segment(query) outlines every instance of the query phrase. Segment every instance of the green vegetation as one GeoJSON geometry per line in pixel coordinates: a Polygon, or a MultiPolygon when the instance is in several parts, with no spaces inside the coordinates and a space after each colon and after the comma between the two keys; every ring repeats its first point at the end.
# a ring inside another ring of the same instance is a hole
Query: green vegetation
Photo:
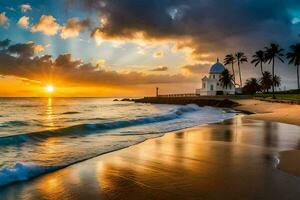
{"type": "Polygon", "coordinates": [[[244,53],[242,52],[237,52],[235,55],[236,60],[238,67],[239,76],[240,80],[240,87],[243,87],[243,85],[241,71],[240,65],[245,62],[248,62],[248,60],[244,53]]]}
{"type": "Polygon", "coordinates": [[[300,58],[300,43],[296,43],[298,44],[292,45],[290,47],[291,51],[287,53],[287,59],[289,59],[289,64],[292,64],[297,67],[297,81],[298,89],[300,89],[300,79],[299,74],[300,58]]]}
{"type": "Polygon", "coordinates": [[[227,89],[228,86],[231,86],[232,82],[234,82],[233,79],[233,75],[231,74],[230,73],[228,69],[225,69],[221,74],[220,80],[218,81],[220,81],[222,86],[227,89]]]}
{"type": "Polygon", "coordinates": [[[253,78],[246,80],[246,83],[244,87],[243,88],[243,93],[252,95],[256,93],[256,92],[261,90],[261,85],[259,84],[257,79],[256,78],[253,78]]]}
{"type": "MultiPolygon", "coordinates": [[[[276,98],[280,100],[300,100],[300,90],[289,90],[287,91],[279,91],[275,92],[276,98]]],[[[272,93],[258,93],[260,94],[256,94],[255,97],[264,98],[272,98],[272,93]]]]}
{"type": "MultiPolygon", "coordinates": [[[[300,100],[300,94],[276,94],[276,99],[283,100],[300,100]]],[[[264,94],[263,93],[259,94],[256,94],[255,97],[265,98],[269,98],[271,99],[273,95],[269,93],[268,94],[264,94]]]]}
{"type": "Polygon", "coordinates": [[[233,77],[233,81],[234,85],[236,85],[235,76],[235,71],[234,64],[236,61],[236,59],[234,55],[233,54],[229,54],[225,56],[224,63],[225,66],[230,65],[231,65],[232,73],[233,77]]]}
{"type": "MultiPolygon", "coordinates": [[[[271,43],[270,45],[261,50],[256,51],[252,57],[251,63],[255,66],[260,66],[260,69],[262,77],[252,78],[247,79],[243,88],[242,79],[240,65],[244,62],[249,61],[243,52],[239,52],[235,54],[229,54],[225,56],[224,62],[225,66],[227,65],[231,65],[232,71],[231,71],[234,84],[237,85],[235,81],[235,75],[234,64],[237,63],[240,82],[239,87],[242,88],[242,94],[253,95],[256,97],[265,98],[269,98],[281,100],[300,100],[300,43],[294,44],[290,46],[289,52],[285,56],[284,51],[279,45],[275,43],[271,43]],[[289,63],[297,67],[297,83],[298,89],[294,90],[284,91],[275,91],[275,88],[279,88],[281,84],[281,77],[275,74],[275,63],[279,62],[284,63],[285,58],[289,63]],[[265,71],[263,65],[267,64],[271,65],[271,72],[265,71]],[[269,93],[270,88],[272,92],[269,93]]],[[[230,74],[224,73],[222,82],[227,83],[227,80],[230,74]]],[[[223,84],[224,88],[227,84],[223,84]]]]}

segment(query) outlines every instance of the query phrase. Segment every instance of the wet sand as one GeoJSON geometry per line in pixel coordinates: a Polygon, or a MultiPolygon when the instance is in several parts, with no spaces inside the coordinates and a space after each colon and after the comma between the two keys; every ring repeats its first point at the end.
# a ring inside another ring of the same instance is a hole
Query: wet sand
{"type": "MultiPolygon", "coordinates": [[[[236,107],[237,110],[241,110],[250,112],[255,113],[244,117],[250,119],[270,121],[287,123],[296,125],[300,126],[300,105],[296,105],[284,103],[275,103],[257,100],[251,99],[243,99],[239,100],[233,100],[240,104],[240,106],[236,107]]],[[[291,151],[280,152],[280,159],[281,161],[278,167],[279,168],[287,172],[295,175],[300,176],[300,150],[289,150],[291,151]]]]}
{"type": "Polygon", "coordinates": [[[45,199],[49,200],[60,199],[162,199],[287,199],[300,199],[300,178],[277,169],[279,152],[296,149],[300,149],[300,127],[281,123],[249,120],[244,117],[238,117],[219,124],[215,124],[188,129],[174,133],[169,133],[162,137],[153,139],[131,147],[94,158],[45,175],[29,181],[11,185],[0,189],[0,200],[22,199],[26,200],[45,199]]]}

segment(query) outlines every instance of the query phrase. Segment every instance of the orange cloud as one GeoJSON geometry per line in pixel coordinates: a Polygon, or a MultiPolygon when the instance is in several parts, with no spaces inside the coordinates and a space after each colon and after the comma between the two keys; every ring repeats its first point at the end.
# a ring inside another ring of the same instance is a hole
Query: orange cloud
{"type": "Polygon", "coordinates": [[[45,49],[46,48],[42,45],[34,45],[34,52],[37,53],[43,52],[45,49]]]}
{"type": "Polygon", "coordinates": [[[39,53],[44,51],[45,50],[45,46],[37,44],[36,44],[32,41],[28,41],[27,44],[31,46],[31,47],[34,52],[35,53],[39,53]]]}
{"type": "Polygon", "coordinates": [[[34,32],[41,32],[45,34],[46,35],[53,35],[57,34],[57,33],[61,28],[61,27],[57,22],[56,24],[56,20],[53,16],[49,15],[42,15],[38,23],[32,26],[31,31],[34,32]]]}
{"type": "Polygon", "coordinates": [[[8,26],[9,25],[8,21],[9,21],[8,17],[7,17],[5,12],[1,12],[3,13],[0,13],[0,26],[8,26]]]}
{"type": "Polygon", "coordinates": [[[90,26],[91,22],[90,19],[81,20],[81,21],[77,18],[70,18],[64,26],[62,26],[61,32],[60,37],[61,35],[61,38],[65,39],[73,37],[77,37],[81,31],[82,33],[86,28],[90,26]]]}
{"type": "MultiPolygon", "coordinates": [[[[81,60],[77,60],[72,58],[71,54],[65,54],[59,55],[56,59],[52,59],[52,56],[48,55],[40,56],[34,56],[34,51],[42,51],[43,47],[30,42],[26,44],[18,44],[10,45],[4,52],[0,53],[0,74],[5,75],[17,76],[17,77],[40,81],[53,80],[57,83],[63,83],[63,85],[95,85],[134,85],[164,83],[193,82],[196,80],[194,79],[188,78],[180,74],[152,74],[144,72],[131,71],[123,72],[112,70],[99,68],[98,66],[90,63],[85,63],[81,60]]],[[[165,67],[159,70],[165,70],[165,67]]]]}
{"type": "Polygon", "coordinates": [[[91,34],[95,41],[97,45],[100,45],[103,41],[102,35],[100,30],[99,29],[95,29],[97,30],[94,30],[91,34]]]}
{"type": "Polygon", "coordinates": [[[24,16],[20,18],[17,23],[20,27],[24,28],[28,28],[29,24],[29,17],[25,16],[24,16]]]}

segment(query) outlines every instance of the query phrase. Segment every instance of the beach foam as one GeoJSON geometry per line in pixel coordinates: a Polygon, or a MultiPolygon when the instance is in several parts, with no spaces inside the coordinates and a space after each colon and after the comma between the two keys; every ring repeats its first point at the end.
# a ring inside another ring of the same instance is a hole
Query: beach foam
{"type": "Polygon", "coordinates": [[[62,166],[58,167],[54,166],[41,166],[31,163],[25,163],[17,162],[14,167],[9,168],[5,168],[0,171],[0,186],[2,186],[10,184],[14,182],[20,181],[24,181],[37,176],[57,169],[62,168],[62,166]]]}

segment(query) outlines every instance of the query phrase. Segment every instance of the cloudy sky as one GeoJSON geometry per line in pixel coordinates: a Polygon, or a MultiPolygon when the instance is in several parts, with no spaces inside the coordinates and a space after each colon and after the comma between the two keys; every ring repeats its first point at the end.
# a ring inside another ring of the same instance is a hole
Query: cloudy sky
{"type": "MultiPolygon", "coordinates": [[[[279,43],[287,52],[290,44],[300,42],[300,2],[295,0],[142,0],[25,0],[0,0],[0,96],[44,96],[44,85],[51,84],[56,85],[56,96],[140,96],[154,94],[156,85],[165,93],[175,93],[192,92],[201,85],[200,79],[207,73],[210,65],[216,62],[217,58],[223,59],[226,54],[244,51],[251,61],[252,52],[262,49],[272,42],[279,43]],[[6,39],[11,40],[8,44],[6,39]]],[[[276,71],[282,78],[283,87],[292,88],[296,87],[296,67],[278,63],[276,71]]],[[[243,80],[253,76],[259,76],[259,70],[250,64],[244,64],[242,68],[243,80]]],[[[270,71],[270,66],[266,65],[265,69],[270,71]]]]}

